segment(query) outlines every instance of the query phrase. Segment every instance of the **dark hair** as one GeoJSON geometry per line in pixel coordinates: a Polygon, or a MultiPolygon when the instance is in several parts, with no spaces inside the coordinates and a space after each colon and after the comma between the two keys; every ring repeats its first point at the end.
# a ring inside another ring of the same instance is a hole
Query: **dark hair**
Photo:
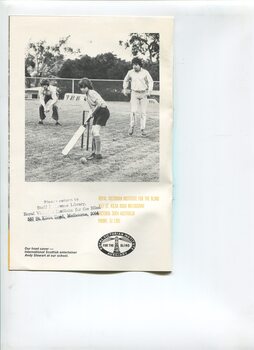
{"type": "Polygon", "coordinates": [[[28,63],[27,61],[27,67],[32,66],[30,67],[35,68],[35,63],[33,61],[29,61],[28,63]]]}
{"type": "Polygon", "coordinates": [[[87,78],[84,78],[80,80],[79,83],[79,87],[82,88],[88,87],[88,89],[92,90],[94,89],[93,86],[92,82],[87,78]]]}
{"type": "Polygon", "coordinates": [[[40,83],[41,86],[48,85],[49,87],[50,84],[48,79],[42,79],[40,83]]]}
{"type": "Polygon", "coordinates": [[[135,56],[132,60],[132,65],[135,65],[133,64],[138,65],[141,67],[142,67],[142,60],[140,58],[136,57],[135,56]]]}

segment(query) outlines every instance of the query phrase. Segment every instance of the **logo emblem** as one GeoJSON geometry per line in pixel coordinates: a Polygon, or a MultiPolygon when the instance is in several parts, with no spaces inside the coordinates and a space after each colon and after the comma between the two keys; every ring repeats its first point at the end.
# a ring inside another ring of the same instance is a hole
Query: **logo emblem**
{"type": "Polygon", "coordinates": [[[105,254],[114,257],[121,257],[129,254],[135,249],[136,245],[136,243],[132,236],[123,232],[113,232],[106,234],[99,239],[98,244],[99,249],[105,254]]]}

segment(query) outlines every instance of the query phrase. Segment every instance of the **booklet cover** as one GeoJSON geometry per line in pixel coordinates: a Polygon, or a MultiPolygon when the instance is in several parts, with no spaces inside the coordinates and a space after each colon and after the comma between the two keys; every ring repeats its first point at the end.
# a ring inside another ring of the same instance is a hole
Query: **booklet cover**
{"type": "Polygon", "coordinates": [[[131,271],[171,271],[172,191],[172,125],[173,121],[172,88],[173,54],[172,48],[173,34],[173,17],[54,17],[11,16],[9,22],[10,114],[9,118],[10,148],[10,177],[9,270],[131,271]]]}

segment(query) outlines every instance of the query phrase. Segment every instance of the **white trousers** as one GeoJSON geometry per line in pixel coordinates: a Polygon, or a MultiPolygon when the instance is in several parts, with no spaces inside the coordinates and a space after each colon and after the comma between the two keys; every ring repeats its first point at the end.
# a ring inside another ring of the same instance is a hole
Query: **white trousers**
{"type": "Polygon", "coordinates": [[[141,111],[140,118],[140,126],[141,130],[145,129],[146,123],[147,102],[147,94],[144,90],[144,92],[140,92],[132,91],[131,94],[131,99],[130,101],[131,105],[130,122],[130,126],[133,127],[136,123],[136,115],[138,111],[138,110],[140,106],[140,113],[141,111]]]}

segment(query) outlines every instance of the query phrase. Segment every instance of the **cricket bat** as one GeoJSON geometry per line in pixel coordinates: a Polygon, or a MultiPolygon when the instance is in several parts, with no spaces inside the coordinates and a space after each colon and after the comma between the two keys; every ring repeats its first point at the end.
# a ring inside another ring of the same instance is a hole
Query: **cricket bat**
{"type": "Polygon", "coordinates": [[[81,125],[78,129],[74,134],[70,140],[62,151],[63,156],[64,155],[67,155],[75,145],[86,129],[84,125],[81,125]]]}

